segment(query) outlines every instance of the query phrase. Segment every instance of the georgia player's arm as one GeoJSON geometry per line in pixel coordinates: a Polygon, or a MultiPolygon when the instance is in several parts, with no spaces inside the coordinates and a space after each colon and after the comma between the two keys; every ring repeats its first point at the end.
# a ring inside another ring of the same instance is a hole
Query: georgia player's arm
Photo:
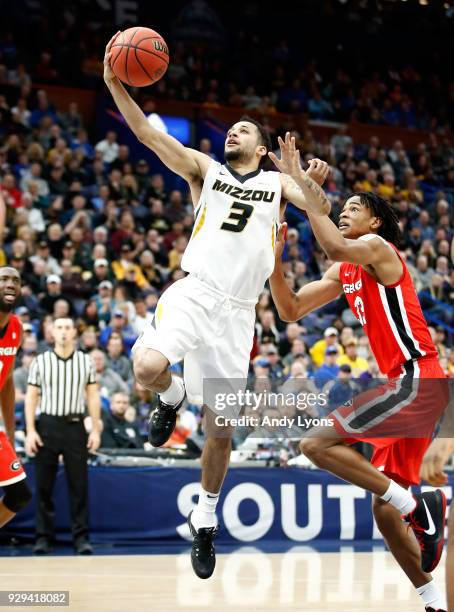
{"type": "Polygon", "coordinates": [[[13,376],[13,370],[14,366],[12,366],[7,378],[0,392],[0,397],[1,407],[6,433],[12,446],[14,447],[15,421],[15,392],[13,376]]]}
{"type": "Polygon", "coordinates": [[[287,284],[283,271],[281,258],[285,242],[287,223],[280,224],[276,241],[275,252],[275,268],[269,279],[272,296],[280,318],[284,321],[290,322],[297,321],[311,312],[336,299],[341,295],[343,290],[339,275],[340,264],[336,263],[329,268],[320,280],[305,284],[296,294],[287,284]]]}
{"type": "MultiPolygon", "coordinates": [[[[11,444],[14,449],[15,419],[15,391],[13,375],[16,361],[14,358],[7,378],[0,392],[0,397],[1,409],[6,432],[11,444]]],[[[22,342],[22,327],[20,330],[19,347],[22,342]]],[[[0,214],[0,223],[1,225],[1,212],[0,214]]],[[[2,229],[0,224],[0,235],[2,229]]]]}
{"type": "Polygon", "coordinates": [[[139,140],[153,151],[168,168],[182,177],[190,184],[200,184],[206,173],[209,165],[212,161],[210,157],[202,153],[184,146],[171,136],[156,129],[150,125],[142,111],[125,89],[110,67],[111,47],[118,33],[106,45],[104,60],[104,80],[119,110],[129,126],[139,140]]]}

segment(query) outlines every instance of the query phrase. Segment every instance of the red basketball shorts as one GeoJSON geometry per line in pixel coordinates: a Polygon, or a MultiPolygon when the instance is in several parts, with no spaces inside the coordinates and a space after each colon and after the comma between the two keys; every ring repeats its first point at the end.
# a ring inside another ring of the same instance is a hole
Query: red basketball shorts
{"type": "Polygon", "coordinates": [[[19,459],[18,458],[5,432],[0,432],[0,486],[7,486],[26,478],[26,474],[19,459]]]}
{"type": "Polygon", "coordinates": [[[387,380],[357,396],[347,405],[339,407],[328,416],[334,420],[334,426],[348,444],[360,441],[370,443],[375,448],[371,463],[389,477],[406,486],[420,483],[419,471],[424,454],[432,440],[435,429],[448,404],[449,396],[449,383],[437,359],[430,358],[404,364],[405,373],[393,371],[387,380]]]}

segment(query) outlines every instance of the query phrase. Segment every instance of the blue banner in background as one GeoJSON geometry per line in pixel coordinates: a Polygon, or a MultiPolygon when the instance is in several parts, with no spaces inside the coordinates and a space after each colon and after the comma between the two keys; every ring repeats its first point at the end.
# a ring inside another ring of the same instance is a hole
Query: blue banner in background
{"type": "MultiPolygon", "coordinates": [[[[380,538],[372,519],[370,494],[356,487],[349,485],[322,471],[297,468],[231,468],[227,474],[217,511],[221,526],[217,541],[221,544],[238,544],[255,542],[284,543],[314,543],[339,541],[343,543],[370,542],[380,538]]],[[[197,468],[170,468],[100,467],[89,468],[90,490],[90,520],[91,538],[93,542],[153,544],[182,543],[190,537],[185,518],[197,500],[200,472],[197,468]]],[[[64,470],[59,467],[54,495],[56,512],[56,532],[58,540],[70,540],[68,495],[64,470]]],[[[1,531],[6,535],[34,537],[34,501],[1,531]]],[[[34,466],[31,462],[26,466],[30,486],[34,490],[34,466]]],[[[454,475],[450,475],[449,485],[444,489],[449,500],[452,496],[454,475]]]]}

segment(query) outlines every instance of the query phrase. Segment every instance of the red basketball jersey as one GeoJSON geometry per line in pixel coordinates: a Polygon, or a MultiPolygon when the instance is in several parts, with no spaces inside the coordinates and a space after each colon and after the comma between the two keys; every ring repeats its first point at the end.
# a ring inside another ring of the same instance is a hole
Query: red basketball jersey
{"type": "MultiPolygon", "coordinates": [[[[343,262],[340,267],[340,278],[346,298],[352,311],[363,327],[380,370],[384,374],[388,374],[406,362],[424,357],[438,357],[437,351],[433,343],[410,275],[405,263],[401,259],[404,270],[399,281],[393,285],[385,286],[380,284],[360,265],[343,262]]],[[[400,256],[395,246],[388,242],[389,246],[400,256]]]]}
{"type": "Polygon", "coordinates": [[[15,315],[10,315],[9,320],[3,335],[0,332],[0,389],[2,389],[12,366],[13,366],[16,355],[19,349],[21,337],[21,324],[19,318],[15,315]]]}

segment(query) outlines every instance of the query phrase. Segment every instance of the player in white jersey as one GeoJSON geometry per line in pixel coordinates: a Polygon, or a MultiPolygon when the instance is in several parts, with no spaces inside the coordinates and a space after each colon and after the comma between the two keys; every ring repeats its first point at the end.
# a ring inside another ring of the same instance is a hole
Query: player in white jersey
{"type": "MultiPolygon", "coordinates": [[[[274,243],[277,224],[287,201],[316,215],[329,213],[330,205],[323,191],[314,180],[321,180],[314,161],[300,188],[289,175],[260,170],[260,165],[266,158],[269,148],[269,138],[263,127],[252,119],[243,118],[228,130],[225,146],[225,166],[213,161],[209,156],[183,146],[172,137],[152,127],[110,68],[110,47],[115,37],[107,44],[104,65],[104,79],[122,115],[139,140],[155,152],[164,164],[188,182],[195,208],[194,229],[182,263],[189,275],[170,286],[160,298],[153,325],[142,334],[134,348],[134,370],[137,380],[147,388],[159,392],[160,404],[150,419],[150,442],[158,447],[168,440],[175,426],[177,412],[187,393],[190,401],[203,402],[202,385],[204,379],[246,379],[254,333],[255,305],[266,280],[274,268],[274,243]],[[184,359],[184,381],[170,373],[169,366],[184,359]]],[[[191,558],[194,570],[199,577],[208,578],[214,570],[215,558],[212,540],[217,528],[215,512],[220,490],[228,467],[231,448],[231,430],[210,430],[214,415],[206,409],[205,422],[206,439],[201,460],[202,479],[198,505],[187,520],[194,540],[191,558]]],[[[294,146],[294,141],[287,133],[286,140],[294,146]]]]}

